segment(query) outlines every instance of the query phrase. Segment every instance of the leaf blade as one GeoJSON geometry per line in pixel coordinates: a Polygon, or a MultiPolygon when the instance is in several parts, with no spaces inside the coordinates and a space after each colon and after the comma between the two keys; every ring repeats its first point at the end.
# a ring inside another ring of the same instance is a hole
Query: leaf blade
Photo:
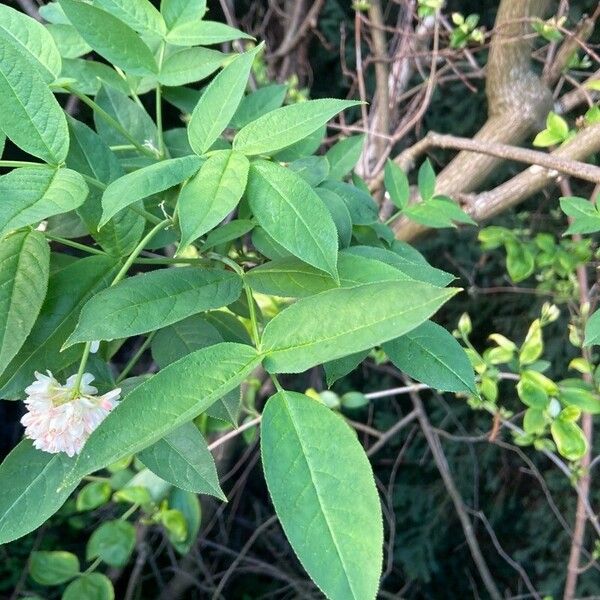
{"type": "Polygon", "coordinates": [[[242,283],[238,275],[230,271],[202,269],[194,267],[183,267],[170,269],[162,269],[129,278],[97,294],[84,305],[76,328],[64,345],[65,348],[77,343],[98,340],[110,340],[144,333],[170,325],[193,314],[227,305],[236,300],[241,295],[242,283]]]}
{"type": "Polygon", "coordinates": [[[301,300],[283,310],[267,324],[263,333],[261,349],[266,356],[264,363],[266,369],[272,372],[298,373],[316,365],[367,349],[395,338],[415,328],[428,318],[447,300],[460,290],[437,288],[428,284],[410,281],[387,281],[331,290],[301,300]]]}
{"type": "Polygon", "coordinates": [[[266,481],[278,516],[291,545],[308,573],[329,599],[337,600],[374,598],[378,588],[382,562],[383,529],[380,503],[369,463],[354,434],[342,420],[323,405],[303,395],[292,392],[281,392],[270,398],[263,413],[261,432],[261,452],[266,481]],[[332,454],[336,456],[335,464],[331,462],[332,454]]]}
{"type": "Polygon", "coordinates": [[[247,155],[255,155],[273,153],[289,146],[305,138],[325,124],[334,116],[345,109],[360,104],[360,102],[331,99],[320,99],[290,105],[276,109],[262,116],[245,126],[236,134],[233,144],[233,148],[247,155]]]}

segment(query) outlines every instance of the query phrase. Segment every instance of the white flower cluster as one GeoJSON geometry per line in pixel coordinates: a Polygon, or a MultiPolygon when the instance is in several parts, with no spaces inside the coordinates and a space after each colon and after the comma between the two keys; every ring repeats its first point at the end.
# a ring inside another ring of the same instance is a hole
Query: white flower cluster
{"type": "Polygon", "coordinates": [[[98,389],[90,385],[94,378],[90,373],[84,373],[77,392],[75,391],[76,375],[69,377],[65,385],[61,385],[48,370],[48,376],[35,372],[36,380],[26,389],[27,397],[25,401],[28,411],[20,421],[25,427],[25,436],[33,440],[35,448],[51,453],[65,452],[70,457],[80,452],[85,442],[90,435],[116,405],[121,393],[120,387],[101,396],[97,396],[98,389]]]}

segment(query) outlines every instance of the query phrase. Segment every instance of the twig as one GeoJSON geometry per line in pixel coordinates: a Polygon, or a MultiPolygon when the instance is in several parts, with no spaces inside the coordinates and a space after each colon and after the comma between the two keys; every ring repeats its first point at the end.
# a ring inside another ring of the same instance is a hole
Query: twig
{"type": "Polygon", "coordinates": [[[413,410],[382,434],[378,441],[371,446],[367,452],[367,456],[371,457],[390,441],[389,440],[400,432],[404,428],[418,417],[417,411],[413,410]]]}
{"type": "Polygon", "coordinates": [[[231,574],[234,573],[236,568],[259,536],[267,529],[277,521],[277,516],[273,515],[262,524],[256,528],[246,543],[242,548],[221,579],[212,597],[215,600],[219,598],[231,574]]]}
{"type": "Polygon", "coordinates": [[[430,131],[426,136],[410,148],[403,152],[401,156],[396,160],[405,167],[415,163],[417,157],[425,153],[432,147],[470,151],[533,165],[537,165],[595,183],[600,183],[600,167],[553,154],[495,142],[483,142],[478,140],[443,134],[430,131]]]}
{"type": "MultiPolygon", "coordinates": [[[[567,575],[564,592],[564,600],[571,600],[575,597],[578,578],[580,571],[579,567],[584,540],[587,516],[586,511],[586,504],[589,500],[589,495],[591,484],[591,474],[590,470],[592,446],[593,426],[593,419],[590,413],[584,412],[582,419],[582,429],[587,442],[587,449],[581,460],[582,476],[578,484],[579,490],[573,534],[567,570],[567,575]]],[[[578,265],[576,272],[579,285],[579,305],[580,313],[584,314],[584,309],[589,306],[589,283],[585,265],[578,265]]],[[[572,195],[569,181],[564,181],[562,185],[564,195],[572,195]]],[[[588,348],[584,348],[581,353],[584,359],[591,363],[591,354],[588,348]]],[[[592,376],[587,373],[582,376],[588,383],[592,383],[592,376]]],[[[581,241],[581,235],[576,234],[572,237],[576,241],[581,241]]]]}
{"type": "Polygon", "coordinates": [[[494,600],[502,600],[502,596],[495,583],[480,548],[463,500],[450,472],[449,467],[438,437],[433,431],[424,409],[422,402],[418,393],[413,391],[410,395],[416,412],[418,420],[439,472],[448,493],[454,505],[473,559],[489,596],[494,600]]]}
{"type": "Polygon", "coordinates": [[[261,420],[260,416],[244,423],[236,429],[229,432],[220,437],[210,444],[208,445],[208,449],[211,451],[216,448],[233,438],[235,438],[248,429],[259,424],[261,420]]]}

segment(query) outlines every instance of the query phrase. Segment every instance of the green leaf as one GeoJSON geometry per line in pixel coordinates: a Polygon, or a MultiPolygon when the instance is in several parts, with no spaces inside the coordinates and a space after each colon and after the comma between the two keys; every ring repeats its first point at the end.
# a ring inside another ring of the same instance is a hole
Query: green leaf
{"type": "Polygon", "coordinates": [[[69,24],[51,24],[46,26],[47,31],[50,33],[61,56],[68,59],[72,59],[77,58],[92,51],[91,47],[84,40],[73,26],[69,24]]]}
{"type": "Polygon", "coordinates": [[[79,207],[86,199],[88,192],[88,186],[81,175],[75,171],[66,168],[54,169],[43,167],[28,167],[13,170],[0,178],[0,195],[3,199],[0,217],[0,237],[12,230],[28,225],[35,224],[51,216],[67,212],[79,207]]]}
{"type": "Polygon", "coordinates": [[[551,433],[558,450],[560,454],[568,460],[575,461],[583,457],[587,450],[588,445],[587,440],[583,432],[576,423],[558,418],[551,425],[551,433]]]}
{"type": "Polygon", "coordinates": [[[326,189],[336,194],[343,200],[347,207],[354,225],[369,225],[377,222],[379,209],[378,206],[371,196],[353,185],[344,182],[328,180],[321,185],[326,189]]]}
{"type": "Polygon", "coordinates": [[[595,393],[589,388],[585,386],[581,380],[568,380],[561,383],[558,397],[561,403],[566,406],[575,406],[588,413],[593,414],[600,414],[600,400],[597,393],[595,393]]]}
{"type": "Polygon", "coordinates": [[[206,11],[206,0],[161,0],[160,7],[160,11],[169,29],[187,22],[201,20],[206,11]]]}
{"type": "Polygon", "coordinates": [[[328,150],[325,156],[330,165],[329,178],[337,180],[341,180],[354,168],[360,157],[364,144],[365,134],[351,136],[338,142],[328,150]]]}
{"type": "MultiPolygon", "coordinates": [[[[78,212],[92,236],[107,253],[117,256],[127,256],[133,251],[143,235],[146,220],[131,208],[123,210],[116,215],[99,231],[98,226],[102,214],[101,199],[101,190],[91,186],[85,203],[79,207],[78,212]]],[[[69,127],[71,142],[66,165],[82,174],[93,177],[103,183],[107,184],[121,177],[124,173],[117,159],[103,140],[93,130],[83,123],[70,118],[69,127]]]]}
{"type": "Polygon", "coordinates": [[[523,423],[523,427],[526,433],[537,435],[543,435],[546,428],[546,418],[543,410],[538,408],[528,408],[525,412],[523,423]]]}
{"type": "Polygon", "coordinates": [[[209,249],[222,244],[226,244],[239,238],[250,232],[255,227],[255,223],[249,220],[243,219],[237,219],[210,231],[201,247],[201,251],[204,252],[209,249]]]}
{"type": "Polygon", "coordinates": [[[566,139],[569,133],[569,128],[567,122],[563,118],[552,111],[550,111],[547,117],[546,123],[547,129],[553,133],[557,136],[562,140],[566,139]]]}
{"type": "Polygon", "coordinates": [[[418,172],[418,187],[420,195],[423,201],[426,201],[432,198],[435,192],[436,176],[430,161],[427,159],[422,164],[418,172]]]}
{"type": "Polygon", "coordinates": [[[251,340],[247,330],[237,317],[230,313],[222,310],[216,310],[203,315],[206,320],[217,329],[226,342],[234,342],[244,344],[251,344],[251,340]]]}
{"type": "Polygon", "coordinates": [[[38,11],[40,16],[46,21],[52,23],[69,24],[68,18],[67,18],[57,1],[52,1],[40,6],[38,11]]]}
{"type": "Polygon", "coordinates": [[[36,450],[30,440],[22,440],[0,464],[0,480],[7,483],[0,487],[0,544],[4,544],[19,538],[36,529],[58,510],[76,486],[76,482],[59,490],[58,489],[65,475],[73,466],[75,459],[67,457],[64,453],[52,454],[36,450]]]}
{"type": "Polygon", "coordinates": [[[239,106],[230,123],[230,127],[238,129],[244,126],[270,111],[280,107],[283,103],[287,94],[288,86],[284,84],[273,84],[258,89],[244,97],[241,101],[239,106]]]}
{"type": "Polygon", "coordinates": [[[47,291],[49,272],[50,250],[43,235],[35,230],[16,233],[0,242],[0,375],[20,349],[35,323],[47,291]]]}
{"type": "Polygon", "coordinates": [[[115,16],[122,22],[127,24],[135,30],[141,33],[151,32],[158,35],[162,35],[166,33],[166,25],[162,15],[159,12],[148,0],[94,0],[94,6],[101,8],[115,16]]]}
{"type": "Polygon", "coordinates": [[[505,243],[507,253],[506,264],[508,273],[512,281],[516,283],[522,281],[532,275],[535,269],[535,260],[532,252],[526,245],[516,240],[507,240],[505,243]]]}
{"type": "Polygon", "coordinates": [[[251,165],[247,193],[249,203],[258,222],[272,238],[290,252],[304,261],[337,277],[337,234],[335,225],[326,207],[307,182],[288,169],[267,161],[257,161],[251,165]]]}
{"type": "Polygon", "coordinates": [[[435,268],[428,264],[424,257],[417,251],[408,246],[407,247],[411,249],[405,253],[403,246],[394,245],[395,251],[368,246],[353,246],[347,249],[346,252],[354,255],[361,256],[383,262],[397,269],[406,275],[406,276],[419,281],[423,281],[438,286],[444,286],[449,284],[454,278],[451,274],[435,268]]]}
{"type": "Polygon", "coordinates": [[[249,162],[245,156],[234,151],[228,150],[221,150],[211,155],[202,166],[199,172],[184,185],[180,193],[178,203],[179,220],[182,233],[180,247],[186,246],[218,225],[229,213],[235,209],[245,190],[248,178],[249,162]]]}
{"type": "Polygon", "coordinates": [[[152,357],[161,369],[192,352],[224,341],[218,329],[203,316],[199,315],[193,315],[170,326],[160,329],[154,337],[151,344],[152,357]]]}
{"type": "Polygon", "coordinates": [[[98,573],[90,573],[75,580],[68,585],[63,594],[61,600],[114,600],[114,591],[111,581],[105,575],[98,573]]]}
{"type": "Polygon", "coordinates": [[[76,501],[76,509],[81,512],[85,511],[89,511],[99,507],[106,503],[110,500],[111,492],[111,485],[106,481],[92,481],[84,486],[78,493],[76,501]]]}
{"type": "Polygon", "coordinates": [[[123,21],[106,11],[86,3],[75,0],[59,0],[60,5],[73,25],[78,31],[82,37],[95,51],[109,62],[134,75],[151,75],[157,73],[157,66],[151,50],[137,33],[123,21]]]}
{"type": "Polygon", "coordinates": [[[560,197],[560,204],[561,210],[568,216],[572,217],[572,221],[564,235],[579,234],[588,234],[600,231],[600,213],[595,205],[588,200],[578,197],[560,197]]]}
{"type": "Polygon", "coordinates": [[[144,465],[158,476],[181,489],[196,493],[212,495],[222,500],[227,500],[220,487],[214,461],[204,438],[196,426],[191,422],[181,426],[138,454],[138,457],[144,465]]]}
{"type": "Polygon", "coordinates": [[[9,39],[23,56],[36,68],[45,82],[49,83],[55,80],[61,73],[61,57],[52,36],[46,27],[34,19],[4,4],[0,7],[0,35],[9,39]]]}
{"type": "Polygon", "coordinates": [[[129,278],[97,294],[86,303],[82,310],[76,329],[65,343],[65,348],[79,342],[99,340],[111,340],[149,332],[174,323],[196,313],[225,306],[236,300],[241,295],[242,285],[240,277],[233,272],[222,270],[201,269],[194,267],[182,267],[161,269],[129,278]]]}
{"type": "Polygon", "coordinates": [[[182,182],[197,172],[201,164],[201,158],[194,156],[189,156],[161,161],[125,175],[113,182],[107,187],[102,196],[103,214],[99,226],[100,228],[121,210],[139,200],[166,190],[182,182]]]}
{"type": "Polygon", "coordinates": [[[167,86],[178,86],[202,80],[212,74],[223,65],[227,58],[227,55],[217,51],[205,48],[194,47],[182,49],[168,55],[164,61],[160,70],[159,77],[160,83],[167,86]]]}
{"type": "Polygon", "coordinates": [[[238,56],[219,73],[206,88],[192,113],[188,127],[188,134],[190,145],[198,155],[204,154],[212,145],[227,126],[238,108],[246,87],[252,64],[257,53],[262,46],[256,48],[238,56]]]}
{"type": "Polygon", "coordinates": [[[192,547],[198,535],[201,521],[201,509],[199,500],[196,494],[183,490],[177,488],[173,488],[170,493],[168,501],[169,505],[173,509],[177,510],[184,516],[186,524],[187,534],[185,539],[180,541],[169,539],[177,551],[182,554],[187,554],[192,547]]]}
{"type": "Polygon", "coordinates": [[[340,196],[331,190],[319,187],[315,191],[326,207],[329,211],[336,227],[338,234],[339,245],[341,249],[350,246],[352,235],[352,218],[345,202],[340,196]]]}
{"type": "Polygon", "coordinates": [[[596,310],[587,320],[585,326],[585,333],[584,346],[600,345],[600,310],[596,310]]]}
{"type": "Polygon", "coordinates": [[[464,391],[476,394],[476,389],[473,369],[467,355],[455,338],[442,327],[432,322],[427,321],[401,337],[383,345],[383,349],[397,368],[415,379],[441,391],[452,391],[457,392],[464,391]]]}
{"type": "Polygon", "coordinates": [[[276,160],[280,162],[289,162],[312,155],[320,148],[324,141],[327,130],[327,126],[325,123],[308,136],[276,153],[273,157],[276,160]]]}
{"type": "Polygon", "coordinates": [[[260,363],[260,357],[253,347],[232,343],[222,343],[192,353],[165,368],[138,386],[125,397],[92,434],[85,445],[73,470],[65,481],[65,485],[124,457],[142,450],[200,414],[228,392],[238,386],[260,363]]]}
{"type": "Polygon", "coordinates": [[[308,157],[300,158],[288,164],[288,168],[290,169],[302,177],[312,187],[318,186],[322,181],[326,179],[329,173],[329,164],[326,158],[322,156],[310,156],[308,157]]]}
{"type": "Polygon", "coordinates": [[[86,559],[91,560],[99,558],[110,566],[117,567],[122,567],[126,565],[135,546],[136,532],[135,527],[127,521],[119,520],[113,520],[102,523],[92,534],[87,544],[86,551],[86,559]]]}
{"type": "Polygon", "coordinates": [[[410,192],[408,178],[402,169],[392,161],[388,159],[385,166],[384,177],[385,188],[389,195],[390,199],[397,208],[401,210],[405,209],[408,205],[410,192]]]}
{"type": "Polygon", "coordinates": [[[13,43],[6,34],[0,34],[0,129],[22,150],[51,164],[58,165],[63,162],[68,152],[69,140],[66,119],[62,109],[39,73],[28,58],[26,52],[13,43]]]}
{"type": "MultiPolygon", "coordinates": [[[[108,85],[103,85],[95,99],[97,104],[129,132],[133,138],[142,143],[146,143],[156,148],[158,144],[157,137],[157,129],[152,119],[146,111],[122,92],[108,85]]],[[[130,144],[130,141],[103,120],[98,114],[94,112],[94,119],[95,129],[107,145],[121,145],[130,144]]]]}
{"type": "Polygon", "coordinates": [[[376,597],[382,565],[383,526],[380,504],[370,464],[354,433],[341,418],[323,405],[301,394],[290,392],[281,392],[270,398],[264,410],[261,429],[261,451],[265,477],[276,512],[288,539],[304,568],[326,596],[332,600],[361,600],[376,597]]]}
{"type": "Polygon", "coordinates": [[[61,346],[74,328],[81,308],[90,296],[108,285],[118,269],[113,258],[102,256],[94,256],[78,260],[52,274],[48,286],[48,290],[38,318],[26,342],[0,377],[0,397],[7,399],[23,398],[23,390],[34,378],[34,371],[46,372],[44,370],[58,371],[76,363],[81,357],[81,347],[73,347],[61,353],[61,346]]]}
{"type": "Polygon", "coordinates": [[[407,280],[411,279],[400,271],[384,263],[357,255],[341,252],[338,258],[338,271],[340,281],[338,285],[328,274],[305,263],[294,257],[286,257],[273,260],[248,271],[245,276],[247,282],[255,292],[277,296],[301,298],[339,287],[352,287],[366,283],[381,281],[388,281],[407,280]]]}
{"type": "Polygon", "coordinates": [[[371,350],[365,350],[363,351],[349,355],[345,357],[324,363],[323,367],[325,372],[327,385],[330,388],[335,382],[348,374],[358,367],[369,354],[371,350]]]}
{"type": "Polygon", "coordinates": [[[195,20],[177,25],[170,30],[166,37],[166,41],[170,44],[180,46],[204,46],[218,44],[239,39],[253,39],[253,37],[223,23],[213,21],[195,20]]]}
{"type": "Polygon", "coordinates": [[[245,126],[236,134],[233,144],[233,148],[247,155],[271,154],[302,140],[325,124],[334,116],[347,108],[359,104],[361,102],[331,99],[319,99],[294,104],[273,110],[245,126]]]}
{"type": "Polygon", "coordinates": [[[532,143],[535,147],[547,147],[556,145],[560,144],[564,140],[561,136],[554,132],[546,129],[536,135],[532,143]]]}
{"type": "Polygon", "coordinates": [[[423,283],[411,281],[388,281],[326,291],[318,295],[302,299],[285,309],[268,323],[263,333],[262,350],[266,355],[265,366],[271,372],[298,373],[316,365],[370,348],[409,332],[431,316],[444,302],[457,293],[458,289],[442,289],[423,283]]]}
{"type": "Polygon", "coordinates": [[[59,585],[71,579],[79,574],[79,561],[76,555],[69,552],[61,551],[37,551],[32,553],[29,566],[29,570],[31,578],[41,585],[50,586],[59,585]]]}
{"type": "Polygon", "coordinates": [[[454,227],[454,222],[464,223],[476,225],[475,221],[466,213],[453,201],[445,197],[437,196],[430,199],[425,202],[421,202],[407,206],[403,211],[404,215],[410,219],[425,226],[437,228],[454,227]]]}

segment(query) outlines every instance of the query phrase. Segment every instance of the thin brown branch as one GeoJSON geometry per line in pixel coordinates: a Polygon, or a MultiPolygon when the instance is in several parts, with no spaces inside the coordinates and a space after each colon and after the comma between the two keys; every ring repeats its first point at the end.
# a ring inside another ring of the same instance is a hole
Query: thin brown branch
{"type": "Polygon", "coordinates": [[[427,416],[422,402],[417,392],[411,392],[411,398],[416,411],[418,420],[443,482],[453,503],[473,559],[480,576],[489,595],[493,600],[502,600],[503,597],[496,585],[481,550],[463,499],[453,479],[443,450],[438,437],[433,430],[427,416]]]}
{"type": "Polygon", "coordinates": [[[538,165],[545,168],[554,170],[564,174],[596,183],[600,183],[600,167],[553,154],[491,141],[487,143],[478,140],[437,133],[430,131],[426,136],[410,148],[406,150],[398,157],[397,162],[406,170],[410,169],[415,164],[417,157],[425,153],[433,147],[470,151],[533,165],[538,165]]]}

